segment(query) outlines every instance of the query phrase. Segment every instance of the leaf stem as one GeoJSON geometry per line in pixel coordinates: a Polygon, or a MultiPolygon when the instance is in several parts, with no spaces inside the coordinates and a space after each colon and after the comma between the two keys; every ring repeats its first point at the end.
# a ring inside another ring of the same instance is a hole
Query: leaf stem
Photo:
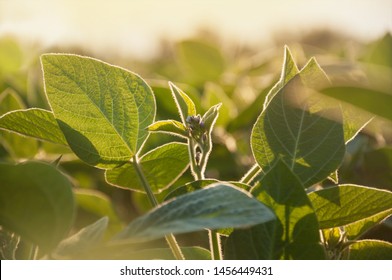
{"type": "Polygon", "coordinates": [[[209,238],[210,248],[212,260],[220,260],[222,259],[221,246],[220,237],[218,232],[214,230],[209,230],[209,238]]]}
{"type": "Polygon", "coordinates": [[[255,177],[262,172],[262,170],[257,163],[255,163],[246,174],[242,177],[240,181],[241,183],[250,184],[255,177]]]}
{"type": "MultiPolygon", "coordinates": [[[[151,187],[148,182],[139,163],[137,156],[135,155],[133,158],[132,162],[138,176],[146,192],[150,202],[151,203],[153,207],[157,207],[159,205],[158,202],[153,193],[151,187]]],[[[165,238],[171,250],[177,260],[185,260],[185,258],[176,240],[174,235],[170,234],[170,235],[165,236],[165,238]]]]}
{"type": "Polygon", "coordinates": [[[149,184],[139,163],[138,160],[137,156],[135,155],[133,158],[133,165],[140,180],[146,192],[150,202],[154,208],[155,207],[158,206],[158,202],[155,197],[149,184]]]}

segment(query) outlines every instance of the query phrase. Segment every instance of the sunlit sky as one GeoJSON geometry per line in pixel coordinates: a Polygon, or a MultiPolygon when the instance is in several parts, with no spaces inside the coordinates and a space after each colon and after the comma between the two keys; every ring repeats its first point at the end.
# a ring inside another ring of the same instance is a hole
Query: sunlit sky
{"type": "Polygon", "coordinates": [[[268,43],[276,32],[284,30],[296,34],[300,34],[316,28],[328,28],[341,31],[362,40],[375,39],[388,31],[392,33],[392,0],[272,0],[268,1],[256,0],[149,0],[0,0],[0,36],[7,34],[14,34],[27,40],[40,42],[46,45],[66,43],[79,44],[96,51],[109,50],[144,57],[154,54],[158,47],[158,43],[161,38],[178,39],[189,37],[201,26],[215,30],[222,38],[242,44],[268,43]]]}

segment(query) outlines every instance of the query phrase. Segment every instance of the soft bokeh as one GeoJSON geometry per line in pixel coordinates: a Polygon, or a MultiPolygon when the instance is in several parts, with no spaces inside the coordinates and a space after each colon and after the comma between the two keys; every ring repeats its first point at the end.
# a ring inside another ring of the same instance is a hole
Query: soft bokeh
{"type": "Polygon", "coordinates": [[[271,43],[278,34],[302,35],[313,30],[328,29],[362,40],[370,40],[375,39],[392,30],[392,2],[388,0],[334,0],[330,1],[314,0],[281,0],[269,1],[245,0],[215,1],[197,0],[168,0],[164,1],[150,0],[86,0],[82,1],[74,0],[0,0],[0,36],[7,34],[14,34],[28,41],[37,41],[47,46],[57,44],[78,45],[96,52],[112,52],[144,58],[157,55],[160,39],[176,40],[191,36],[201,28],[212,30],[220,37],[229,42],[241,45],[257,45],[271,43]]]}

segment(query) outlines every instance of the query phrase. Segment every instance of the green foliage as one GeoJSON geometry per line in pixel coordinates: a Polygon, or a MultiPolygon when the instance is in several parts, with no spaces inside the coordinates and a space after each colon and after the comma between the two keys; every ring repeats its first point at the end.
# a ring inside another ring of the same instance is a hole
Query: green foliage
{"type": "Polygon", "coordinates": [[[0,255],[2,259],[44,258],[67,259],[391,259],[390,221],[392,212],[391,173],[391,152],[392,136],[390,108],[390,64],[382,60],[381,51],[389,55],[390,34],[362,50],[356,70],[363,69],[360,77],[364,82],[356,80],[356,72],[344,66],[345,52],[333,53],[339,65],[321,64],[313,57],[306,62],[299,54],[322,56],[321,62],[325,62],[325,53],[298,46],[291,51],[285,46],[282,69],[279,76],[280,53],[272,53],[265,57],[249,56],[249,51],[237,51],[228,56],[211,42],[190,40],[178,43],[173,51],[174,61],[163,55],[156,63],[143,65],[143,73],[151,73],[146,81],[133,72],[89,57],[66,54],[45,54],[41,56],[44,92],[38,80],[36,88],[26,85],[32,78],[22,71],[23,53],[14,41],[0,40],[0,91],[0,237],[2,241],[0,255]],[[379,227],[386,231],[385,237],[375,234],[379,227]],[[166,80],[186,82],[175,84],[166,80]]]}
{"type": "Polygon", "coordinates": [[[155,113],[155,100],[149,86],[137,75],[120,68],[93,59],[72,55],[63,55],[54,54],[41,56],[43,69],[46,94],[56,119],[71,149],[83,160],[87,163],[102,168],[112,168],[128,161],[139,151],[148,136],[147,127],[154,121],[155,113]]]}
{"type": "Polygon", "coordinates": [[[16,165],[4,164],[0,164],[0,175],[1,179],[0,194],[0,224],[6,228],[16,233],[27,240],[39,246],[44,252],[53,249],[68,233],[72,225],[74,214],[74,199],[71,184],[67,177],[51,165],[32,161],[16,165]]]}
{"type": "Polygon", "coordinates": [[[324,259],[324,253],[320,245],[319,228],[317,218],[310,201],[306,194],[303,186],[299,180],[283,162],[279,160],[262,179],[260,183],[251,190],[251,193],[260,201],[273,210],[278,219],[267,223],[262,224],[250,229],[235,231],[229,236],[226,246],[225,257],[231,259],[324,259]]]}
{"type": "Polygon", "coordinates": [[[392,193],[387,191],[372,188],[353,185],[341,185],[310,193],[309,196],[318,218],[320,224],[320,228],[331,228],[346,225],[372,216],[391,209],[392,207],[392,193]]]}
{"type": "Polygon", "coordinates": [[[391,243],[381,241],[371,240],[364,240],[355,243],[349,247],[350,249],[350,259],[353,260],[392,260],[392,247],[391,243]]]}
{"type": "Polygon", "coordinates": [[[358,107],[374,114],[385,118],[392,121],[392,112],[390,109],[390,104],[392,104],[392,94],[372,89],[349,86],[341,86],[339,87],[330,87],[324,89],[320,92],[326,95],[354,105],[358,107]]]}
{"type": "Polygon", "coordinates": [[[286,48],[286,59],[281,79],[271,91],[267,97],[264,110],[254,125],[251,138],[252,150],[257,163],[267,172],[280,157],[299,178],[306,188],[328,177],[332,172],[338,168],[343,158],[345,151],[342,122],[334,121],[332,117],[341,118],[340,110],[335,108],[324,108],[320,106],[321,101],[305,86],[303,81],[314,79],[314,71],[307,70],[315,64],[310,62],[300,72],[293,66],[294,62],[288,57],[292,57],[286,48]]]}
{"type": "Polygon", "coordinates": [[[183,233],[201,230],[206,228],[213,229],[232,227],[246,227],[274,219],[274,215],[267,207],[256,200],[246,193],[229,184],[215,183],[204,188],[178,197],[167,202],[153,211],[132,222],[129,226],[114,239],[116,240],[131,239],[139,242],[162,237],[170,233],[183,233]]]}
{"type": "MultiPolygon", "coordinates": [[[[187,147],[185,144],[173,142],[173,143],[166,144],[148,152],[140,158],[140,164],[142,169],[145,174],[146,178],[154,193],[158,193],[171,185],[186,170],[189,164],[187,147]]],[[[120,167],[112,170],[107,170],[105,174],[107,182],[115,186],[132,189],[131,190],[144,192],[144,188],[137,176],[136,171],[131,163],[126,163],[120,167]]]]}
{"type": "MultiPolygon", "coordinates": [[[[25,157],[30,158],[37,153],[38,147],[37,141],[33,139],[27,139],[11,133],[1,131],[0,133],[1,137],[0,141],[5,148],[12,157],[12,158],[16,158],[25,157]]],[[[4,129],[8,127],[12,129],[14,127],[20,127],[14,124],[12,119],[6,117],[9,111],[14,112],[19,109],[25,107],[22,101],[17,94],[17,93],[10,89],[3,92],[0,96],[0,115],[5,114],[3,118],[0,119],[0,127],[4,129]]]]}
{"type": "Polygon", "coordinates": [[[15,110],[3,115],[0,119],[0,128],[25,136],[33,137],[34,138],[64,145],[68,145],[54,117],[52,112],[43,109],[34,108],[30,109],[20,110],[15,110]],[[41,124],[38,126],[35,124],[41,124]]]}

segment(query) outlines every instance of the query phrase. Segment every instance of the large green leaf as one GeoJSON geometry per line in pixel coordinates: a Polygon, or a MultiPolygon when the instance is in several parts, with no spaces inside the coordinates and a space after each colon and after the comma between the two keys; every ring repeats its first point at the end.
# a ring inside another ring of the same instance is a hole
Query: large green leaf
{"type": "Polygon", "coordinates": [[[325,73],[317,62],[313,57],[307,64],[300,72],[300,76],[302,81],[306,86],[317,90],[319,93],[313,93],[320,103],[320,108],[325,108],[337,106],[341,107],[342,115],[342,119],[338,118],[337,120],[342,122],[343,126],[344,134],[344,139],[346,143],[353,139],[361,129],[369,123],[373,116],[362,111],[359,111],[356,107],[351,105],[348,103],[328,97],[329,96],[318,94],[327,88],[331,87],[329,80],[325,73]]]}
{"type": "Polygon", "coordinates": [[[147,128],[155,119],[155,101],[152,91],[142,78],[136,74],[94,59],[73,55],[48,54],[41,57],[44,75],[45,90],[54,115],[70,146],[77,156],[89,164],[103,168],[113,168],[128,161],[140,150],[148,136],[147,128]]]}
{"type": "Polygon", "coordinates": [[[8,113],[0,117],[0,128],[12,132],[17,133],[21,135],[31,137],[64,145],[67,145],[67,142],[54,117],[52,112],[43,109],[33,108],[32,109],[20,110],[16,110],[8,113]]]}
{"type": "Polygon", "coordinates": [[[298,179],[286,165],[286,164],[279,160],[269,172],[265,175],[260,183],[252,189],[251,193],[259,200],[270,208],[278,218],[277,220],[262,224],[249,229],[241,230],[236,230],[229,236],[225,250],[225,258],[230,259],[321,259],[325,258],[324,252],[320,245],[319,226],[311,204],[301,183],[298,179]]]}
{"type": "Polygon", "coordinates": [[[340,113],[338,109],[320,110],[314,109],[320,106],[311,96],[311,94],[302,85],[300,76],[296,76],[281,90],[277,93],[257,120],[252,131],[251,141],[252,149],[255,159],[262,168],[267,171],[277,158],[281,158],[300,179],[303,184],[307,187],[324,179],[337,169],[343,158],[345,150],[343,131],[341,122],[332,120],[331,115],[339,116],[340,113]]]}
{"type": "MultiPolygon", "coordinates": [[[[140,158],[140,164],[153,192],[158,193],[172,184],[185,171],[189,164],[187,144],[173,142],[161,146],[147,153],[140,158]]],[[[137,176],[137,173],[132,163],[127,163],[118,168],[107,170],[105,174],[107,182],[115,186],[132,189],[132,190],[144,192],[144,188],[137,176]]]]}
{"type": "Polygon", "coordinates": [[[329,82],[327,77],[314,58],[310,59],[303,69],[299,71],[288,48],[286,47],[281,77],[277,84],[271,89],[266,98],[263,112],[258,118],[252,130],[251,141],[252,151],[257,162],[266,172],[277,159],[281,158],[300,179],[303,184],[307,187],[324,179],[338,168],[343,158],[345,151],[342,120],[340,109],[337,103],[328,102],[313,90],[324,86],[329,82]]]}
{"type": "Polygon", "coordinates": [[[350,252],[349,255],[350,260],[392,260],[392,244],[384,241],[376,240],[362,240],[357,242],[356,242],[349,247],[350,252]]]}
{"type": "Polygon", "coordinates": [[[0,164],[0,224],[9,230],[15,232],[25,239],[38,245],[44,251],[49,250],[62,240],[69,231],[73,221],[74,209],[74,201],[71,184],[68,178],[51,165],[39,162],[27,162],[16,165],[0,164]]]}
{"type": "Polygon", "coordinates": [[[274,219],[274,215],[267,207],[245,192],[227,183],[217,183],[205,188],[176,198],[169,201],[129,224],[126,229],[117,236],[116,241],[126,239],[130,239],[136,242],[160,238],[170,233],[175,234],[184,233],[206,229],[216,229],[232,227],[245,227],[269,221],[274,219]]]}
{"type": "Polygon", "coordinates": [[[346,225],[378,214],[382,212],[389,211],[392,207],[392,192],[373,188],[354,185],[339,185],[341,186],[332,187],[310,193],[309,196],[318,218],[320,224],[320,228],[328,228],[346,225]]]}

